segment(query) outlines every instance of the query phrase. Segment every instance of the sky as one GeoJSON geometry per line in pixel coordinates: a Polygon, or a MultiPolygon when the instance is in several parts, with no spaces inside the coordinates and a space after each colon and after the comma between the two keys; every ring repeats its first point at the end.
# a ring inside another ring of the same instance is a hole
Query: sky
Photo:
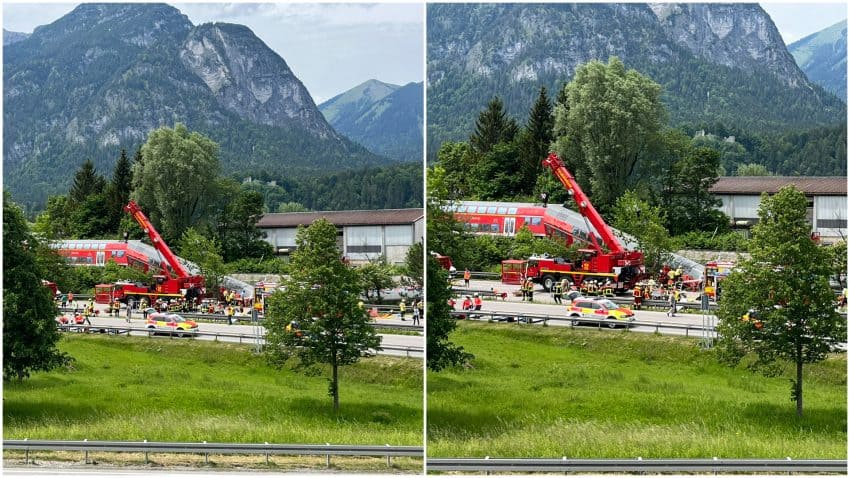
{"type": "MultiPolygon", "coordinates": [[[[194,25],[216,21],[246,25],[271,48],[280,55],[309,91],[317,104],[370,79],[401,85],[424,80],[424,6],[420,3],[327,4],[257,3],[169,3],[188,16],[194,25]]],[[[72,10],[78,3],[7,3],[3,1],[3,27],[8,30],[30,33],[37,26],[51,23],[72,10]]]]}
{"type": "MultiPolygon", "coordinates": [[[[220,21],[246,25],[285,60],[295,74],[307,87],[317,104],[370,79],[401,85],[424,79],[424,8],[421,2],[406,3],[397,2],[370,4],[344,3],[340,4],[318,3],[178,3],[172,4],[188,16],[193,24],[220,21]]],[[[772,2],[759,4],[769,13],[787,45],[795,41],[847,18],[847,4],[843,2],[823,3],[772,2]]],[[[30,32],[37,26],[50,23],[75,8],[75,3],[3,3],[3,27],[11,31],[30,32]]]]}

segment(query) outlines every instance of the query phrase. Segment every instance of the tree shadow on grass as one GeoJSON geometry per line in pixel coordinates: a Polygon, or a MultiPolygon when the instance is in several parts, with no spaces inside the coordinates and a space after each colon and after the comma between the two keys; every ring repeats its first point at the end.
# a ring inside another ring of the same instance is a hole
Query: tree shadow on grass
{"type": "Polygon", "coordinates": [[[745,422],[741,424],[775,431],[782,434],[793,435],[801,433],[810,433],[828,435],[846,435],[847,427],[847,408],[842,406],[828,407],[806,407],[804,402],[803,417],[799,419],[796,415],[796,404],[789,400],[786,405],[758,403],[748,404],[739,414],[745,422]]]}
{"type": "Polygon", "coordinates": [[[451,437],[466,438],[473,436],[494,438],[498,435],[515,433],[522,419],[515,414],[501,413],[495,409],[479,409],[474,412],[443,408],[429,407],[427,424],[429,436],[433,433],[439,434],[442,439],[451,439],[451,437]]]}
{"type": "Polygon", "coordinates": [[[408,423],[421,429],[422,413],[421,401],[408,406],[395,403],[356,401],[358,402],[347,401],[343,391],[341,392],[339,412],[334,414],[332,400],[329,396],[321,398],[301,397],[288,402],[288,408],[299,415],[326,422],[345,422],[397,426],[408,423]]]}

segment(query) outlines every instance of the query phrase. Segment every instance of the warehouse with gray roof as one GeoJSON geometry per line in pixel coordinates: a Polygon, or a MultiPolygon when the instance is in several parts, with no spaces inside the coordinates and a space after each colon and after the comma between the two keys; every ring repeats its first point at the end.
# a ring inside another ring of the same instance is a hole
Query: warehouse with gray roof
{"type": "Polygon", "coordinates": [[[258,226],[266,235],[266,239],[280,255],[288,255],[296,249],[296,236],[298,226],[308,226],[323,217],[336,226],[338,231],[338,243],[342,255],[353,263],[363,263],[378,259],[383,256],[389,264],[404,264],[409,247],[416,243],[421,243],[424,235],[424,210],[420,209],[401,209],[276,213],[265,214],[258,222],[258,226]]]}
{"type": "Polygon", "coordinates": [[[747,234],[750,227],[758,222],[758,209],[762,193],[774,194],[787,185],[792,185],[805,194],[808,200],[807,216],[811,225],[811,232],[825,244],[833,243],[846,238],[847,234],[847,177],[790,177],[768,176],[743,176],[741,177],[722,177],[711,187],[710,192],[723,202],[719,209],[730,217],[732,228],[747,234]]]}

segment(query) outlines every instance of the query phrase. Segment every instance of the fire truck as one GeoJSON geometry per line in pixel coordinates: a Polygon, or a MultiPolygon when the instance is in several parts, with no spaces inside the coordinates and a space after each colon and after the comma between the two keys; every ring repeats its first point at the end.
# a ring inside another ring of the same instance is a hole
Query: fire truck
{"type": "Polygon", "coordinates": [[[190,301],[202,296],[204,292],[204,276],[190,274],[173,253],[150,221],[135,202],[131,200],[123,209],[131,214],[148,236],[153,246],[164,260],[161,269],[162,274],[153,275],[153,280],[150,284],[127,282],[117,282],[113,284],[98,284],[95,289],[95,299],[97,303],[109,303],[116,300],[125,303],[131,298],[138,301],[145,297],[150,303],[160,298],[184,298],[190,301]]]}
{"type": "Polygon", "coordinates": [[[546,291],[550,291],[557,281],[567,279],[570,283],[580,287],[582,282],[590,280],[610,283],[610,287],[619,292],[633,288],[635,283],[645,274],[643,252],[626,250],[594,207],[559,157],[555,153],[551,153],[543,162],[561,182],[578,207],[579,212],[595,229],[607,250],[602,247],[594,234],[589,234],[589,248],[579,250],[580,257],[573,262],[562,258],[540,257],[533,257],[525,261],[503,261],[502,268],[503,282],[516,282],[518,276],[530,277],[535,283],[541,284],[546,291]]]}

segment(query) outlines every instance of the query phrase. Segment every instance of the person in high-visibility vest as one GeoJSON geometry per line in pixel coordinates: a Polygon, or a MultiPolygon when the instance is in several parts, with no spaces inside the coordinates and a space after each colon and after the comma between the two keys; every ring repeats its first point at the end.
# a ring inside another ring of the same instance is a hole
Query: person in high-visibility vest
{"type": "Polygon", "coordinates": [[[556,304],[561,304],[562,302],[563,287],[561,282],[559,281],[554,284],[553,289],[553,298],[556,304]]]}
{"type": "Polygon", "coordinates": [[[405,317],[406,309],[406,304],[404,299],[402,298],[399,305],[399,312],[400,318],[402,321],[406,321],[405,317]]]}
{"type": "Polygon", "coordinates": [[[471,272],[467,269],[465,269],[464,275],[464,279],[465,287],[468,288],[470,287],[471,272]]]}
{"type": "Polygon", "coordinates": [[[633,292],[634,304],[634,309],[640,309],[642,304],[643,296],[642,288],[638,285],[635,285],[633,292]]]}
{"type": "Polygon", "coordinates": [[[481,310],[482,304],[482,300],[480,296],[476,293],[474,296],[474,301],[473,299],[474,306],[474,310],[481,310]]]}

